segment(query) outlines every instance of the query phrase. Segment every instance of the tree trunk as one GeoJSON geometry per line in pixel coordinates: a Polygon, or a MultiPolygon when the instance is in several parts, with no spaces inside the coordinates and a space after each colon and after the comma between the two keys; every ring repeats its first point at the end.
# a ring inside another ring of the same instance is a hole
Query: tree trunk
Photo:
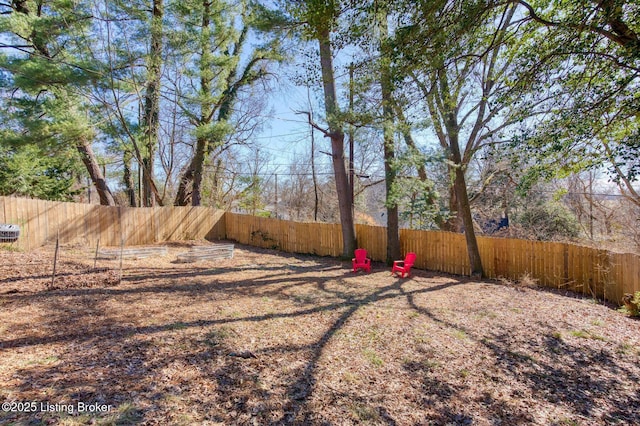
{"type": "Polygon", "coordinates": [[[394,201],[393,191],[395,190],[396,170],[393,164],[395,155],[393,98],[393,85],[391,75],[388,50],[386,47],[388,34],[387,17],[386,10],[378,13],[378,21],[380,32],[380,50],[381,54],[380,77],[381,94],[382,98],[383,120],[384,163],[385,175],[387,222],[387,249],[386,260],[388,265],[392,265],[394,260],[401,258],[400,248],[398,206],[394,201]]]}
{"type": "Polygon", "coordinates": [[[175,206],[185,206],[189,205],[191,198],[191,194],[188,190],[189,185],[193,180],[193,163],[190,163],[180,176],[179,184],[174,203],[175,206]]]}
{"type": "Polygon", "coordinates": [[[160,82],[162,59],[162,37],[163,27],[162,23],[163,17],[163,0],[153,0],[151,23],[151,37],[148,67],[148,74],[146,87],[144,113],[143,120],[145,131],[145,152],[142,161],[143,186],[142,193],[142,204],[145,206],[151,206],[155,205],[155,190],[153,181],[154,171],[154,162],[155,150],[158,142],[160,86],[160,82]]]}
{"type": "Polygon", "coordinates": [[[90,144],[86,139],[82,138],[77,142],[76,147],[81,156],[81,158],[86,167],[91,179],[95,186],[100,199],[100,205],[115,206],[116,204],[114,199],[109,189],[103,174],[90,144]]]}
{"type": "Polygon", "coordinates": [[[442,222],[441,230],[449,232],[462,232],[464,225],[462,220],[461,211],[459,207],[458,200],[459,198],[456,185],[456,170],[460,167],[448,165],[447,168],[450,179],[449,195],[448,204],[450,215],[447,219],[442,222]]]}
{"type": "MultiPolygon", "coordinates": [[[[212,104],[210,95],[211,89],[211,79],[208,68],[213,65],[204,58],[208,58],[211,50],[211,42],[208,36],[201,35],[200,44],[201,51],[200,68],[200,91],[202,98],[200,106],[200,115],[198,126],[206,126],[211,122],[212,112],[212,104]]],[[[203,178],[204,167],[204,163],[208,148],[209,141],[199,135],[196,141],[196,146],[190,169],[192,172],[192,183],[191,206],[200,206],[202,201],[201,190],[203,178]]],[[[201,22],[203,34],[210,30],[211,21],[210,17],[211,11],[211,3],[208,1],[202,1],[202,18],[201,22]]]]}
{"type": "Polygon", "coordinates": [[[193,171],[191,202],[192,206],[201,206],[201,190],[204,168],[204,162],[206,153],[207,141],[202,138],[198,138],[196,142],[196,151],[193,158],[192,167],[189,169],[193,171]]]}
{"type": "Polygon", "coordinates": [[[349,184],[345,166],[344,145],[344,134],[336,116],[338,110],[330,40],[330,32],[327,25],[318,30],[318,37],[326,113],[329,127],[332,151],[332,159],[336,185],[343,240],[343,257],[350,257],[355,249],[355,229],[349,194],[349,184]]]}
{"type": "Polygon", "coordinates": [[[215,162],[215,166],[212,178],[212,189],[211,191],[212,195],[211,206],[217,208],[221,208],[223,201],[221,195],[220,183],[221,183],[223,171],[223,163],[221,158],[217,158],[215,162]]]}
{"type": "Polygon", "coordinates": [[[454,181],[455,195],[457,199],[458,216],[461,216],[463,224],[465,228],[465,235],[472,276],[481,278],[484,274],[480,255],[474,228],[473,220],[466,185],[465,172],[464,167],[461,163],[462,161],[458,137],[458,129],[454,112],[448,112],[446,119],[446,125],[450,141],[450,151],[451,159],[454,165],[455,180],[454,181]]]}
{"type": "Polygon", "coordinates": [[[131,207],[137,207],[137,200],[134,181],[131,168],[132,158],[131,152],[127,149],[125,149],[123,155],[124,170],[123,177],[123,183],[125,186],[125,191],[131,207]]]}

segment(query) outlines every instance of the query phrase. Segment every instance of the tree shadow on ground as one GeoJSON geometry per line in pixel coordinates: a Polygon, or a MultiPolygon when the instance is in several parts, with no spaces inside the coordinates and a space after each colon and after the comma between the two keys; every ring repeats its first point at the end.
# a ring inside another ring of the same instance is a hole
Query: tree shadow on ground
{"type": "MultiPolygon", "coordinates": [[[[533,347],[525,341],[510,339],[507,333],[484,338],[481,342],[495,354],[497,364],[510,374],[512,378],[528,388],[536,398],[543,399],[553,404],[564,404],[584,421],[596,418],[608,424],[632,424],[637,421],[637,414],[640,410],[640,395],[637,390],[637,384],[640,380],[636,372],[617,360],[621,357],[613,354],[618,348],[606,347],[595,348],[581,344],[579,338],[564,338],[557,335],[555,331],[549,330],[549,334],[543,337],[543,346],[533,347]],[[636,392],[629,390],[624,400],[611,400],[608,396],[622,389],[636,387],[636,392]],[[553,353],[553,362],[543,360],[529,353],[553,353]]],[[[586,339],[599,337],[591,337],[585,336],[586,339]]]]}
{"type": "MultiPolygon", "coordinates": [[[[175,282],[184,274],[163,273],[164,285],[153,283],[159,274],[142,270],[123,288],[82,288],[26,295],[12,295],[6,305],[33,303],[46,307],[49,313],[46,324],[38,324],[38,331],[0,339],[0,351],[38,351],[39,347],[52,346],[57,359],[47,361],[45,351],[34,364],[19,366],[7,388],[19,397],[52,402],[76,401],[106,403],[115,406],[116,424],[154,423],[161,419],[168,424],[194,424],[208,421],[229,424],[332,424],[331,419],[325,418],[312,399],[325,385],[318,379],[325,350],[360,312],[382,302],[405,301],[410,310],[447,330],[466,334],[476,347],[490,351],[497,365],[526,391],[553,404],[564,404],[582,420],[597,416],[612,422],[633,422],[632,413],[640,411],[638,392],[624,401],[616,401],[606,414],[598,414],[598,400],[628,382],[638,382],[637,372],[617,362],[612,349],[591,350],[573,341],[554,338],[552,329],[542,345],[527,342],[528,337],[511,330],[491,330],[480,334],[421,304],[421,298],[471,282],[465,279],[454,279],[438,284],[428,281],[433,274],[417,271],[420,282],[391,278],[386,270],[364,276],[344,274],[333,264],[298,266],[284,271],[282,266],[270,265],[254,269],[252,278],[236,280],[237,267],[210,271],[193,270],[187,273],[188,282],[175,282]],[[141,302],[151,297],[187,304],[205,295],[220,300],[272,298],[282,305],[279,312],[261,311],[230,317],[203,311],[197,319],[177,318],[156,324],[138,325],[110,316],[107,300],[118,299],[141,302]],[[326,320],[309,330],[309,338],[302,342],[268,344],[259,348],[243,346],[235,326],[274,327],[286,334],[285,324],[276,321],[300,321],[321,313],[326,320]],[[557,362],[541,361],[526,354],[538,352],[553,353],[557,362]],[[593,365],[613,373],[618,379],[599,379],[593,365]],[[303,288],[314,294],[293,296],[291,291],[303,288]],[[375,284],[359,285],[362,278],[375,284]]],[[[465,408],[447,407],[447,403],[470,389],[461,381],[439,376],[433,364],[434,353],[426,350],[402,362],[402,368],[415,379],[410,383],[421,390],[422,400],[415,402],[431,414],[423,420],[436,424],[473,424],[476,417],[465,408]]],[[[392,425],[401,423],[383,402],[350,392],[330,389],[329,396],[350,400],[357,422],[392,425]]],[[[495,423],[526,424],[535,420],[505,399],[482,391],[477,399],[493,413],[495,423]]],[[[52,412],[8,417],[4,419],[42,424],[61,417],[52,412]]]]}
{"type": "MultiPolygon", "coordinates": [[[[13,295],[11,303],[36,303],[46,307],[49,313],[46,323],[37,327],[48,332],[25,332],[21,337],[0,339],[0,351],[34,349],[50,345],[58,348],[54,361],[22,366],[15,373],[16,380],[8,385],[14,393],[41,401],[56,402],[75,401],[112,404],[116,407],[128,407],[121,415],[136,418],[132,413],[151,413],[163,411],[161,404],[180,399],[187,391],[200,394],[201,413],[208,407],[213,414],[200,414],[199,420],[228,421],[230,417],[219,413],[235,413],[238,418],[258,419],[265,424],[296,423],[313,419],[315,414],[305,407],[316,386],[315,372],[324,347],[351,316],[362,307],[378,301],[397,297],[400,281],[368,293],[360,288],[361,294],[350,292],[340,280],[330,288],[326,285],[329,278],[313,266],[296,268],[298,274],[287,274],[287,284],[279,285],[279,274],[260,280],[247,280],[223,283],[168,285],[101,289],[87,288],[63,290],[29,295],[13,295]],[[109,317],[104,301],[124,296],[169,295],[178,294],[193,297],[211,292],[232,297],[237,295],[291,299],[282,292],[299,285],[312,287],[329,299],[329,303],[312,304],[302,301],[302,307],[288,312],[277,312],[231,318],[202,319],[143,326],[128,325],[109,317]],[[270,320],[302,317],[321,312],[338,316],[317,341],[304,345],[275,347],[261,352],[245,354],[225,345],[222,339],[214,344],[203,339],[167,337],[191,333],[199,335],[208,330],[219,330],[237,323],[259,323],[270,320]],[[280,387],[270,390],[258,388],[259,372],[267,368],[262,358],[296,353],[305,364],[292,368],[280,379],[280,387]],[[196,369],[193,382],[203,382],[210,391],[197,390],[189,391],[189,382],[167,385],[163,384],[164,370],[172,370],[177,364],[196,369]],[[183,349],[160,356],[167,344],[184,345],[183,349]]],[[[58,413],[38,413],[26,418],[35,424],[50,422],[58,413]]],[[[164,416],[181,416],[164,410],[164,416]]],[[[389,425],[394,420],[387,414],[389,425]]]]}
{"type": "MultiPolygon", "coordinates": [[[[574,414],[575,419],[561,419],[551,424],[557,424],[593,422],[607,424],[634,424],[637,420],[637,414],[640,410],[639,369],[631,369],[629,365],[637,365],[629,355],[629,363],[621,362],[619,352],[626,348],[612,347],[604,342],[596,348],[581,344],[581,339],[604,340],[600,337],[581,330],[572,331],[567,338],[563,338],[556,329],[544,323],[539,323],[537,330],[544,332],[541,345],[536,338],[541,336],[528,335],[526,330],[512,330],[501,328],[485,334],[475,333],[467,328],[437,315],[431,310],[421,306],[415,300],[416,293],[402,291],[410,306],[423,316],[448,328],[462,333],[477,344],[490,350],[496,366],[507,373],[509,380],[502,383],[516,383],[535,398],[543,399],[554,405],[562,405],[574,414]],[[625,392],[626,399],[611,399],[610,394],[625,392]]],[[[430,354],[426,354],[422,358],[405,364],[405,369],[420,373],[425,392],[424,405],[429,407],[431,394],[445,399],[461,391],[460,387],[450,385],[435,376],[430,354]]],[[[513,404],[510,397],[500,398],[485,394],[481,401],[495,415],[497,424],[530,424],[536,422],[530,412],[513,404]]],[[[436,419],[438,423],[471,424],[473,416],[441,411],[436,419]]],[[[516,389],[513,393],[518,394],[522,390],[516,389]]]]}

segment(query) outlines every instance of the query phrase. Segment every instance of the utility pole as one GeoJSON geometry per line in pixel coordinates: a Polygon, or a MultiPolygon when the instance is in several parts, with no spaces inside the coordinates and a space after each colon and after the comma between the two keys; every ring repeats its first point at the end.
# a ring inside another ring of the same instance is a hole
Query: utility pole
{"type": "Polygon", "coordinates": [[[143,185],[142,184],[142,175],[141,164],[142,163],[138,162],[138,189],[139,198],[138,203],[138,207],[142,207],[142,201],[143,197],[142,190],[143,185]]]}
{"type": "Polygon", "coordinates": [[[589,224],[590,238],[592,242],[594,237],[593,224],[594,220],[593,211],[593,171],[589,169],[589,224]]]}
{"type": "MultiPolygon", "coordinates": [[[[315,164],[315,145],[314,128],[310,125],[311,154],[311,160],[312,178],[314,190],[314,222],[317,222],[318,218],[319,201],[318,186],[315,164]]],[[[310,111],[309,114],[309,120],[311,125],[313,121],[313,109],[311,101],[310,94],[309,86],[307,86],[307,94],[310,111]]]]}
{"type": "MultiPolygon", "coordinates": [[[[351,204],[352,216],[355,222],[355,213],[354,204],[355,204],[354,195],[354,126],[350,123],[348,132],[349,144],[349,175],[350,193],[349,195],[351,204]]],[[[354,89],[354,66],[352,62],[349,67],[349,110],[351,115],[353,115],[354,89]]]]}

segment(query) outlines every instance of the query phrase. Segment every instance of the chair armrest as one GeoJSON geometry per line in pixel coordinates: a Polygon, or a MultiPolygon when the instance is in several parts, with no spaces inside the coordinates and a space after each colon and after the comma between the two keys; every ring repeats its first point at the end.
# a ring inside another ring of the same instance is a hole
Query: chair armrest
{"type": "Polygon", "coordinates": [[[403,265],[404,263],[404,261],[402,260],[397,260],[399,261],[394,261],[394,265],[397,266],[403,265]]]}

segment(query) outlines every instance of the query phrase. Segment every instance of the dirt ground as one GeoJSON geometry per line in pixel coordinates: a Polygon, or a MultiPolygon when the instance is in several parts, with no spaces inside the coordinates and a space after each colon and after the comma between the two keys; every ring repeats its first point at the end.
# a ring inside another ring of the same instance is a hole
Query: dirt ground
{"type": "Polygon", "coordinates": [[[91,249],[63,247],[55,282],[51,284],[53,247],[30,253],[0,251],[0,424],[268,425],[272,424],[329,425],[375,424],[386,425],[582,425],[637,424],[640,411],[640,322],[595,301],[521,285],[469,279],[416,270],[410,278],[394,278],[383,264],[374,264],[370,274],[351,272],[350,263],[328,258],[294,255],[236,245],[233,259],[192,263],[175,263],[176,256],[188,249],[192,243],[171,245],[166,256],[124,261],[121,281],[118,261],[99,260],[95,266],[91,249]]]}

